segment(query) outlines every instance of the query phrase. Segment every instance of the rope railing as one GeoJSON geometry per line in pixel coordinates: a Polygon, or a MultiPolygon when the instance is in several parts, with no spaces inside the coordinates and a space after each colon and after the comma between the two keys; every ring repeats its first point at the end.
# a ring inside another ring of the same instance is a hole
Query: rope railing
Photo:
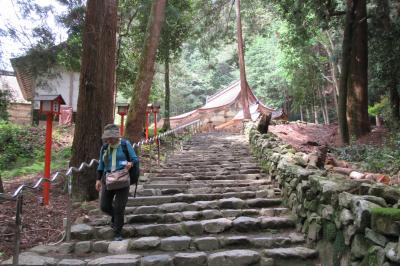
{"type": "MultiPolygon", "coordinates": [[[[93,167],[93,165],[98,164],[98,160],[93,159],[88,163],[84,162],[78,167],[69,167],[66,173],[56,172],[50,179],[42,177],[38,179],[34,185],[24,184],[20,185],[11,195],[6,193],[0,193],[0,202],[5,200],[10,201],[16,201],[15,228],[16,226],[14,241],[13,265],[18,265],[18,259],[19,259],[22,224],[21,219],[22,214],[23,196],[24,190],[39,190],[41,184],[45,182],[52,183],[56,182],[59,177],[62,177],[67,180],[67,192],[68,196],[67,203],[67,213],[65,229],[65,233],[60,241],[60,242],[64,240],[69,241],[71,240],[71,226],[72,204],[72,184],[73,174],[81,172],[85,169],[93,167]]],[[[146,140],[142,140],[133,144],[133,147],[139,147],[145,144],[154,143],[156,140],[158,145],[160,144],[159,140],[167,136],[178,132],[186,128],[193,126],[195,130],[200,128],[201,124],[201,120],[196,120],[165,132],[161,133],[146,140]]],[[[160,156],[158,156],[159,161],[160,156]]]]}

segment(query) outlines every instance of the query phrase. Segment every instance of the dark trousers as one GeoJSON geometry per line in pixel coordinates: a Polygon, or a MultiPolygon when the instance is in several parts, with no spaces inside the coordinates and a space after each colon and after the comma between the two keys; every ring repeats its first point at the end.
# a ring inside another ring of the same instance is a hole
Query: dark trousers
{"type": "Polygon", "coordinates": [[[100,206],[101,210],[111,216],[111,220],[113,229],[115,234],[121,234],[122,228],[124,224],[124,214],[129,194],[129,187],[124,188],[116,190],[106,190],[105,184],[103,184],[101,193],[100,198],[100,206]]]}

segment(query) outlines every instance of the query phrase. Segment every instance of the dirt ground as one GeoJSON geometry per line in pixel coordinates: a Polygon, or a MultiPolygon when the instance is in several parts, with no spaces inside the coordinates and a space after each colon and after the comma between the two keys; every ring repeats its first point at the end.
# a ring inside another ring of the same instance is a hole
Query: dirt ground
{"type": "MultiPolygon", "coordinates": [[[[52,186],[50,199],[51,204],[45,208],[41,203],[41,193],[36,191],[32,192],[28,192],[24,194],[22,212],[22,220],[23,228],[21,234],[21,251],[39,244],[46,244],[56,242],[62,238],[63,228],[63,217],[66,217],[67,196],[63,191],[63,181],[52,186]]],[[[4,255],[0,260],[10,256],[12,254],[14,238],[15,218],[15,212],[16,202],[7,202],[1,202],[0,217],[0,250],[4,255]]],[[[10,181],[4,182],[4,187],[5,191],[14,191],[22,182],[31,183],[39,179],[34,176],[23,177],[10,181]]],[[[74,220],[85,213],[84,209],[80,208],[74,208],[72,216],[74,220]]]]}
{"type": "MultiPolygon", "coordinates": [[[[268,128],[270,132],[275,134],[287,143],[292,145],[296,150],[304,152],[314,152],[317,146],[339,147],[343,146],[340,136],[337,124],[326,125],[306,123],[289,123],[287,124],[272,125],[268,128]]],[[[358,144],[367,144],[377,146],[379,146],[384,144],[388,135],[388,130],[382,127],[378,128],[372,128],[371,132],[357,141],[358,144]]]]}

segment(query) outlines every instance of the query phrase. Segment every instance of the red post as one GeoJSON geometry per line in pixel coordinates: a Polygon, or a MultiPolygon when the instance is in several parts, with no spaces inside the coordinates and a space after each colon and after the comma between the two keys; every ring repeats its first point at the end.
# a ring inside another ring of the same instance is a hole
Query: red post
{"type": "Polygon", "coordinates": [[[158,136],[157,135],[157,113],[156,112],[152,113],[154,114],[154,137],[158,136]]]}
{"type": "MultiPolygon", "coordinates": [[[[157,138],[157,163],[159,167],[160,165],[160,140],[157,138]]],[[[157,137],[157,117],[157,112],[154,112],[154,137],[157,137]]]]}
{"type": "Polygon", "coordinates": [[[122,114],[120,115],[121,117],[121,122],[120,131],[120,135],[123,136],[124,134],[124,116],[126,115],[122,114]]]}
{"type": "Polygon", "coordinates": [[[145,134],[146,140],[148,140],[149,134],[149,129],[148,131],[149,123],[149,114],[150,113],[146,112],[146,127],[145,131],[146,129],[145,134]]]}
{"type": "MultiPolygon", "coordinates": [[[[52,136],[52,135],[53,113],[49,112],[47,115],[46,132],[45,154],[44,177],[44,178],[49,179],[50,179],[50,174],[51,156],[52,136]]],[[[44,182],[43,185],[43,204],[48,206],[49,202],[50,182],[44,182]]]]}

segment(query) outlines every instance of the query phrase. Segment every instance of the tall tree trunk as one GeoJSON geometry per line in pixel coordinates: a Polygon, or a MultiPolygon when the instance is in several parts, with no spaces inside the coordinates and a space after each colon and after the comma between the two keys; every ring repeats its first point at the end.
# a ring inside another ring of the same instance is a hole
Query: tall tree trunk
{"type": "Polygon", "coordinates": [[[0,193],[4,193],[4,189],[3,182],[0,174],[0,193]]]}
{"type": "Polygon", "coordinates": [[[155,0],[152,5],[152,9],[147,28],[147,34],[143,50],[141,55],[138,73],[134,86],[134,89],[127,118],[126,127],[126,133],[127,138],[134,142],[136,142],[140,140],[142,136],[146,109],[148,102],[154,74],[154,68],[156,56],[160,38],[160,34],[165,15],[165,8],[167,0],[155,0]]]}
{"type": "Polygon", "coordinates": [[[383,67],[385,68],[383,72],[388,73],[387,77],[388,81],[388,89],[389,93],[390,103],[391,116],[394,123],[398,126],[400,119],[400,114],[399,93],[397,89],[398,85],[398,75],[397,62],[393,62],[399,59],[392,55],[393,43],[395,37],[390,32],[394,26],[390,17],[390,4],[388,0],[381,0],[377,2],[377,10],[380,10],[379,14],[383,29],[385,34],[381,37],[382,41],[386,42],[385,48],[389,47],[392,49],[385,49],[385,53],[386,57],[381,59],[385,60],[385,62],[382,62],[383,67]]]}
{"type": "Polygon", "coordinates": [[[300,117],[301,121],[304,121],[303,108],[301,104],[300,106],[300,117]]]}
{"type": "Polygon", "coordinates": [[[326,97],[328,96],[324,95],[323,96],[323,107],[325,112],[326,118],[326,124],[329,125],[330,123],[329,113],[329,109],[326,97]]]}
{"type": "Polygon", "coordinates": [[[318,117],[318,109],[317,105],[318,105],[315,92],[313,92],[312,97],[312,110],[314,118],[314,122],[315,124],[319,124],[318,117]]]}
{"type": "Polygon", "coordinates": [[[319,99],[318,103],[316,102],[317,107],[319,104],[319,107],[321,111],[323,118],[324,124],[327,124],[327,120],[325,110],[323,103],[323,99],[321,98],[323,98],[321,90],[319,86],[317,86],[317,91],[318,101],[319,99]]]}
{"type": "Polygon", "coordinates": [[[318,117],[318,107],[315,103],[315,105],[313,105],[314,117],[314,122],[315,124],[319,124],[318,117]]]}
{"type": "MultiPolygon", "coordinates": [[[[103,127],[108,123],[113,123],[113,96],[116,56],[117,0],[105,0],[101,1],[93,0],[87,0],[87,6],[83,42],[82,65],[80,75],[80,82],[74,138],[72,146],[72,157],[70,163],[71,166],[78,166],[83,162],[87,162],[94,158],[98,157],[100,148],[102,143],[101,138],[103,127]]],[[[83,200],[91,200],[97,198],[99,193],[95,190],[96,170],[97,169],[93,168],[81,174],[77,174],[74,179],[73,188],[74,197],[83,200]]]]}
{"type": "Polygon", "coordinates": [[[242,32],[241,18],[240,11],[240,0],[236,0],[236,9],[237,31],[237,36],[238,50],[239,64],[240,70],[241,92],[241,98],[243,109],[244,119],[250,119],[251,117],[249,107],[248,95],[247,88],[247,84],[245,68],[244,53],[243,43],[242,32]]]}
{"type": "Polygon", "coordinates": [[[381,120],[379,115],[376,115],[375,117],[376,125],[377,127],[381,127],[382,125],[381,120]]]}
{"type": "Polygon", "coordinates": [[[319,87],[319,91],[321,99],[321,109],[323,113],[324,117],[324,123],[327,125],[331,124],[330,123],[329,114],[329,110],[327,101],[327,97],[319,87]]]}
{"type": "Polygon", "coordinates": [[[346,12],[344,33],[343,37],[342,50],[341,75],[340,80],[339,92],[338,107],[339,105],[338,114],[338,119],[340,131],[341,139],[344,144],[349,144],[349,134],[346,114],[347,110],[348,79],[350,72],[350,59],[352,47],[353,24],[354,6],[353,0],[347,0],[346,2],[347,8],[346,12]]]}
{"type": "Polygon", "coordinates": [[[332,59],[336,57],[334,57],[333,52],[335,48],[335,45],[333,41],[329,31],[325,32],[329,42],[329,46],[324,45],[326,52],[327,52],[330,59],[330,70],[332,78],[333,91],[332,96],[333,97],[336,110],[336,114],[338,115],[339,111],[338,101],[339,89],[339,77],[340,73],[339,72],[337,59],[332,59]]]}
{"type": "Polygon", "coordinates": [[[352,46],[350,64],[350,74],[348,77],[348,87],[349,85],[347,101],[347,117],[350,135],[355,136],[358,138],[364,135],[370,131],[370,125],[368,111],[368,40],[367,23],[366,0],[354,0],[355,5],[354,20],[354,29],[352,41],[352,46]]]}
{"type": "Polygon", "coordinates": [[[392,81],[389,87],[390,97],[390,103],[391,111],[391,115],[394,121],[397,125],[395,126],[398,126],[400,121],[400,99],[399,94],[397,88],[397,78],[394,76],[391,77],[392,81]]]}
{"type": "Polygon", "coordinates": [[[310,112],[307,106],[306,109],[307,122],[310,122],[311,120],[310,112]]]}
{"type": "Polygon", "coordinates": [[[324,107],[322,102],[320,102],[320,107],[323,118],[323,122],[326,126],[328,124],[327,121],[327,119],[324,107]]]}
{"type": "Polygon", "coordinates": [[[332,97],[334,101],[336,112],[336,116],[338,117],[339,110],[338,99],[338,95],[335,89],[333,89],[332,92],[332,97]]]}
{"type": "Polygon", "coordinates": [[[170,93],[169,74],[169,49],[166,49],[167,53],[165,59],[165,74],[164,78],[165,86],[165,113],[163,129],[165,130],[169,130],[170,128],[170,93]]]}

